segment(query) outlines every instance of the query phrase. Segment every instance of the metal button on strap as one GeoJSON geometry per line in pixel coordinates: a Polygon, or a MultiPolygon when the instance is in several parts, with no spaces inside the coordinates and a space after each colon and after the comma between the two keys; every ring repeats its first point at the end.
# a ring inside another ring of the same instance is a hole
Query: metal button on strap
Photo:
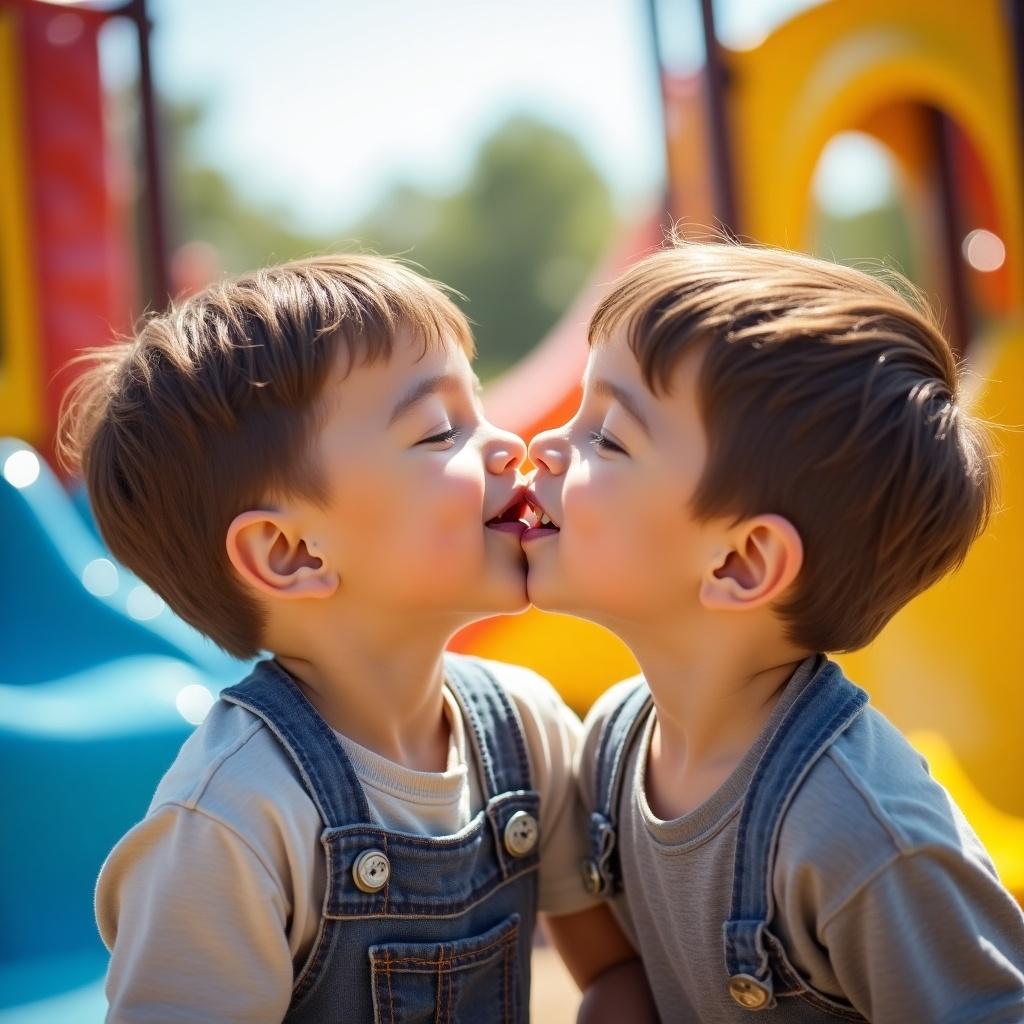
{"type": "Polygon", "coordinates": [[[730,978],[729,985],[729,993],[735,1002],[746,1009],[757,1010],[766,1006],[770,998],[770,991],[764,983],[747,974],[738,974],[730,978]]]}
{"type": "Polygon", "coordinates": [[[598,895],[602,889],[602,880],[600,872],[596,863],[590,859],[582,860],[581,869],[584,887],[587,892],[592,895],[598,895]]]}
{"type": "Polygon", "coordinates": [[[539,835],[538,823],[534,816],[524,811],[518,811],[509,818],[504,831],[504,842],[507,850],[513,857],[522,857],[531,852],[537,843],[539,835]]]}
{"type": "Polygon", "coordinates": [[[376,893],[387,884],[390,874],[390,864],[386,855],[378,849],[369,849],[362,852],[356,859],[353,865],[352,873],[356,886],[365,893],[376,893]]]}

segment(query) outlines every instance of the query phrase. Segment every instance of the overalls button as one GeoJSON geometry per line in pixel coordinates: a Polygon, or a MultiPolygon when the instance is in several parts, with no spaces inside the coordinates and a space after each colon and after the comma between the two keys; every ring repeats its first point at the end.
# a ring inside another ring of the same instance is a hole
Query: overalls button
{"type": "Polygon", "coordinates": [[[766,1006],[770,997],[770,991],[761,981],[747,974],[737,974],[729,980],[729,993],[735,1002],[746,1009],[757,1010],[766,1006]]]}
{"type": "Polygon", "coordinates": [[[504,842],[508,853],[515,857],[522,857],[530,853],[536,845],[539,834],[538,823],[532,815],[524,811],[518,811],[509,818],[504,833],[504,842]]]}
{"type": "Polygon", "coordinates": [[[600,872],[596,863],[592,859],[587,859],[582,862],[581,867],[584,887],[587,892],[592,895],[597,895],[601,893],[602,889],[602,880],[600,872]]]}
{"type": "Polygon", "coordinates": [[[356,886],[364,893],[376,893],[387,884],[390,874],[390,864],[388,858],[382,851],[375,849],[370,849],[361,853],[354,862],[352,872],[356,886]]]}

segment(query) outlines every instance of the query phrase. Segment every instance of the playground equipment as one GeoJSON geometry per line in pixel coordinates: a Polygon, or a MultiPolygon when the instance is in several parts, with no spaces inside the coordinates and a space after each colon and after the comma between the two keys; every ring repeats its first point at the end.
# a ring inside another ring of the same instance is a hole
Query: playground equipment
{"type": "MultiPolygon", "coordinates": [[[[144,109],[151,112],[144,3],[136,0],[113,13],[61,8],[32,0],[0,0],[0,401],[0,432],[25,439],[0,443],[0,526],[17,541],[0,553],[4,587],[4,670],[0,677],[0,765],[12,792],[5,831],[21,841],[1,847],[0,1021],[98,1020],[104,955],[93,926],[90,893],[102,857],[119,834],[143,813],[157,779],[219,688],[245,671],[177,620],[108,555],[46,462],[64,377],[50,381],[67,356],[128,326],[135,292],[114,151],[104,136],[95,37],[106,17],[130,15],[141,29],[144,109]]],[[[866,131],[889,149],[898,165],[926,287],[942,297],[952,331],[977,379],[979,408],[995,423],[1024,427],[1024,235],[1021,83],[1024,79],[1024,27],[999,0],[829,0],[787,21],[749,51],[726,51],[717,45],[706,0],[707,74],[686,80],[663,75],[672,215],[696,224],[715,223],[766,243],[808,248],[814,230],[810,183],[823,148],[838,131],[866,131]],[[989,231],[1006,247],[1004,265],[983,275],[961,259],[961,242],[973,228],[989,231]]],[[[1012,650],[1022,606],[1015,585],[1024,570],[1024,432],[1000,433],[1003,510],[960,571],[905,608],[870,648],[844,660],[875,701],[915,742],[984,838],[1008,887],[1024,900],[1024,772],[1015,741],[1024,713],[1024,689],[1016,685],[1012,650]]],[[[623,240],[562,323],[525,361],[489,387],[484,399],[493,420],[527,434],[565,420],[575,410],[586,352],[584,325],[601,289],[632,260],[658,243],[663,225],[654,217],[623,240]]],[[[551,679],[580,711],[606,686],[636,670],[631,656],[611,634],[580,620],[534,612],[479,623],[456,637],[457,648],[529,664],[551,679]]],[[[148,118],[148,295],[159,301],[165,290],[154,133],[148,118]]]]}

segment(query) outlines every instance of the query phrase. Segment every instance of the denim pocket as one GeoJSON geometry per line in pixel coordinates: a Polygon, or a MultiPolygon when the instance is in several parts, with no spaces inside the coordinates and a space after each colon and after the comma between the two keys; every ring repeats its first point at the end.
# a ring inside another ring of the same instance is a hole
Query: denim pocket
{"type": "Polygon", "coordinates": [[[497,926],[478,936],[449,942],[429,943],[388,943],[369,947],[375,1024],[413,1024],[439,1022],[446,1024],[475,1024],[479,1022],[499,1022],[503,1024],[519,1024],[519,973],[518,956],[519,914],[512,914],[497,926]]]}

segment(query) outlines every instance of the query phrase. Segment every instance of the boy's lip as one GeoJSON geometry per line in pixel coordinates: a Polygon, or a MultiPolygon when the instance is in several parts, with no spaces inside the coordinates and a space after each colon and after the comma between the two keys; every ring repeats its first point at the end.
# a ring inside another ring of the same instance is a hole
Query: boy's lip
{"type": "Polygon", "coordinates": [[[560,527],[553,519],[544,507],[533,490],[527,489],[524,499],[532,513],[528,521],[529,525],[520,538],[523,543],[545,537],[550,537],[556,535],[560,532],[560,527]]]}
{"type": "Polygon", "coordinates": [[[495,515],[485,521],[485,527],[498,532],[511,533],[520,537],[531,528],[531,506],[526,486],[521,485],[516,487],[511,497],[495,515]]]}

